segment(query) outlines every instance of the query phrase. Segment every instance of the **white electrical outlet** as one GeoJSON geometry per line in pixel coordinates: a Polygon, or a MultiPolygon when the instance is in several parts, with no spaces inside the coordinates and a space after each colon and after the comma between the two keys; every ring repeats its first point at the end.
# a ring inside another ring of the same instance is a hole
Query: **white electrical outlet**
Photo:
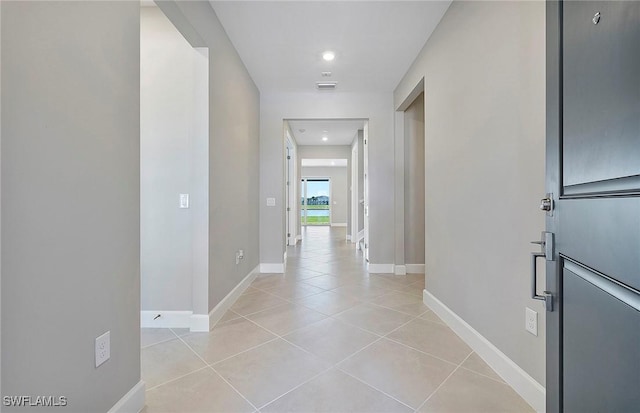
{"type": "Polygon", "coordinates": [[[95,339],[95,364],[96,368],[105,362],[110,358],[110,331],[108,331],[95,339]]]}
{"type": "Polygon", "coordinates": [[[189,194],[179,194],[179,208],[184,209],[186,209],[190,207],[189,194]]]}
{"type": "Polygon", "coordinates": [[[535,336],[539,335],[538,334],[538,327],[537,323],[538,319],[538,313],[535,311],[527,307],[526,309],[526,313],[525,326],[526,330],[535,336]]]}

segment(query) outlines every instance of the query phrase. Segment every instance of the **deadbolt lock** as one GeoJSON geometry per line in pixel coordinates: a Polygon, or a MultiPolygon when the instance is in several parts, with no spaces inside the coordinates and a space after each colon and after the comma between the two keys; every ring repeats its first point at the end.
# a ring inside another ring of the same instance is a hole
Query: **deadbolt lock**
{"type": "Polygon", "coordinates": [[[552,216],[553,214],[553,198],[552,194],[546,194],[545,198],[541,199],[539,208],[547,213],[547,215],[552,216]]]}

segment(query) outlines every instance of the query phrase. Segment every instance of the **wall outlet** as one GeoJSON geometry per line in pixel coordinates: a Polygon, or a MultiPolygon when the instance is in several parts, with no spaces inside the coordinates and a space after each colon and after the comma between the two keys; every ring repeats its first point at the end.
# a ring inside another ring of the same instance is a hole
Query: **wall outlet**
{"type": "Polygon", "coordinates": [[[190,207],[189,194],[179,194],[179,208],[184,209],[186,209],[190,207]]]}
{"type": "Polygon", "coordinates": [[[95,364],[96,368],[100,366],[110,358],[110,331],[108,331],[95,339],[95,364]]]}
{"type": "Polygon", "coordinates": [[[525,327],[527,331],[535,336],[539,335],[538,334],[538,313],[535,311],[527,307],[526,312],[525,327]]]}
{"type": "Polygon", "coordinates": [[[267,199],[266,197],[266,205],[272,207],[276,205],[276,199],[272,197],[268,197],[267,199]]]}

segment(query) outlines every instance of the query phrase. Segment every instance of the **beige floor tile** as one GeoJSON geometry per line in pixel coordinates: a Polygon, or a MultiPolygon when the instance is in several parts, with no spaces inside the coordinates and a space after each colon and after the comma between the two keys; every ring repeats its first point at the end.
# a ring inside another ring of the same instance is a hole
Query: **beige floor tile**
{"type": "Polygon", "coordinates": [[[295,282],[296,280],[287,276],[283,274],[260,274],[252,283],[250,287],[256,289],[261,289],[272,288],[277,286],[295,282]]]}
{"type": "Polygon", "coordinates": [[[188,328],[171,328],[171,329],[176,335],[180,337],[190,334],[190,329],[188,328]]]}
{"type": "Polygon", "coordinates": [[[431,310],[429,310],[421,315],[420,318],[421,318],[428,321],[436,322],[442,324],[446,324],[442,319],[431,310]]]}
{"type": "Polygon", "coordinates": [[[483,360],[478,354],[474,352],[465,360],[461,367],[465,368],[494,379],[504,383],[504,380],[483,360]]]}
{"type": "Polygon", "coordinates": [[[372,303],[411,315],[418,316],[430,309],[422,303],[422,298],[417,296],[399,292],[397,291],[393,291],[371,301],[372,303]]]}
{"type": "Polygon", "coordinates": [[[358,283],[341,286],[331,291],[337,293],[344,295],[352,296],[360,300],[365,301],[369,301],[377,298],[389,292],[388,290],[383,288],[375,287],[358,283]]]}
{"type": "Polygon", "coordinates": [[[355,306],[361,303],[361,301],[353,297],[339,294],[329,291],[327,291],[297,300],[297,302],[309,308],[327,315],[333,315],[355,306]]]}
{"type": "Polygon", "coordinates": [[[357,380],[333,368],[261,409],[265,413],[285,413],[316,412],[321,413],[352,412],[371,413],[414,412],[410,408],[357,380]]]}
{"type": "Polygon", "coordinates": [[[300,282],[290,283],[279,285],[274,287],[264,288],[264,291],[284,299],[287,300],[293,300],[302,298],[324,292],[325,290],[321,288],[306,284],[301,281],[300,282]]]}
{"type": "Polygon", "coordinates": [[[206,365],[189,347],[180,340],[176,339],[165,342],[141,349],[141,366],[142,378],[145,382],[148,389],[149,389],[192,372],[206,366],[206,365]]]}
{"type": "Polygon", "coordinates": [[[240,315],[236,313],[231,310],[228,310],[218,322],[217,324],[221,324],[232,320],[237,319],[241,317],[240,315]]]}
{"type": "Polygon", "coordinates": [[[176,333],[175,335],[170,328],[141,328],[141,348],[156,344],[170,340],[177,339],[176,333]]]}
{"type": "Polygon", "coordinates": [[[225,379],[258,408],[270,402],[328,368],[328,364],[283,340],[279,339],[238,355],[213,366],[225,379]]]}
{"type": "Polygon", "coordinates": [[[155,388],[146,393],[146,413],[155,413],[214,412],[251,412],[255,410],[252,406],[226,383],[211,368],[205,368],[179,379],[155,388]]]}
{"type": "Polygon", "coordinates": [[[279,335],[284,335],[290,332],[326,318],[326,315],[315,311],[298,304],[289,303],[247,316],[247,318],[253,321],[268,330],[279,335]]]}
{"type": "Polygon", "coordinates": [[[412,284],[408,284],[410,285],[405,285],[399,286],[394,288],[395,290],[396,291],[415,296],[420,298],[421,299],[423,295],[423,289],[425,288],[412,284]]]}
{"type": "Polygon", "coordinates": [[[389,340],[383,339],[374,344],[338,365],[339,368],[415,409],[419,407],[436,388],[455,370],[456,366],[389,340]]]}
{"type": "Polygon", "coordinates": [[[283,337],[289,341],[312,353],[325,360],[335,363],[340,361],[358,351],[379,338],[378,336],[346,324],[340,321],[330,318],[321,321],[287,335],[283,337]]]}
{"type": "Polygon", "coordinates": [[[330,290],[349,283],[351,281],[328,275],[324,275],[316,277],[307,279],[302,282],[326,290],[330,290]]]}
{"type": "Polygon", "coordinates": [[[356,326],[380,335],[384,335],[406,323],[412,319],[412,316],[382,307],[369,304],[361,304],[335,316],[339,320],[356,326]]]}
{"type": "Polygon", "coordinates": [[[240,315],[246,315],[284,304],[286,301],[271,294],[262,291],[249,294],[244,294],[232,305],[231,310],[240,315]]]}
{"type": "Polygon", "coordinates": [[[461,363],[472,351],[453,331],[446,326],[441,324],[428,321],[417,318],[400,328],[389,334],[387,337],[401,343],[457,364],[461,363]]]}
{"type": "Polygon", "coordinates": [[[424,412],[448,412],[453,413],[466,412],[489,413],[509,412],[526,413],[534,411],[515,391],[508,386],[465,369],[458,369],[431,397],[419,411],[424,412]]]}
{"type": "Polygon", "coordinates": [[[201,357],[210,364],[214,363],[276,338],[277,337],[243,317],[220,324],[216,325],[212,331],[208,333],[194,333],[184,337],[183,340],[201,357]]]}

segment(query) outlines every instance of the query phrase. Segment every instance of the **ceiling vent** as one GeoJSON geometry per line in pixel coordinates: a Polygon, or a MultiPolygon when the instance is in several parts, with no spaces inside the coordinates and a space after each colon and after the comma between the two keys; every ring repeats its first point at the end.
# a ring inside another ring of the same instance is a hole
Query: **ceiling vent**
{"type": "Polygon", "coordinates": [[[320,90],[335,90],[337,85],[337,82],[317,82],[316,85],[317,89],[320,90]]]}

